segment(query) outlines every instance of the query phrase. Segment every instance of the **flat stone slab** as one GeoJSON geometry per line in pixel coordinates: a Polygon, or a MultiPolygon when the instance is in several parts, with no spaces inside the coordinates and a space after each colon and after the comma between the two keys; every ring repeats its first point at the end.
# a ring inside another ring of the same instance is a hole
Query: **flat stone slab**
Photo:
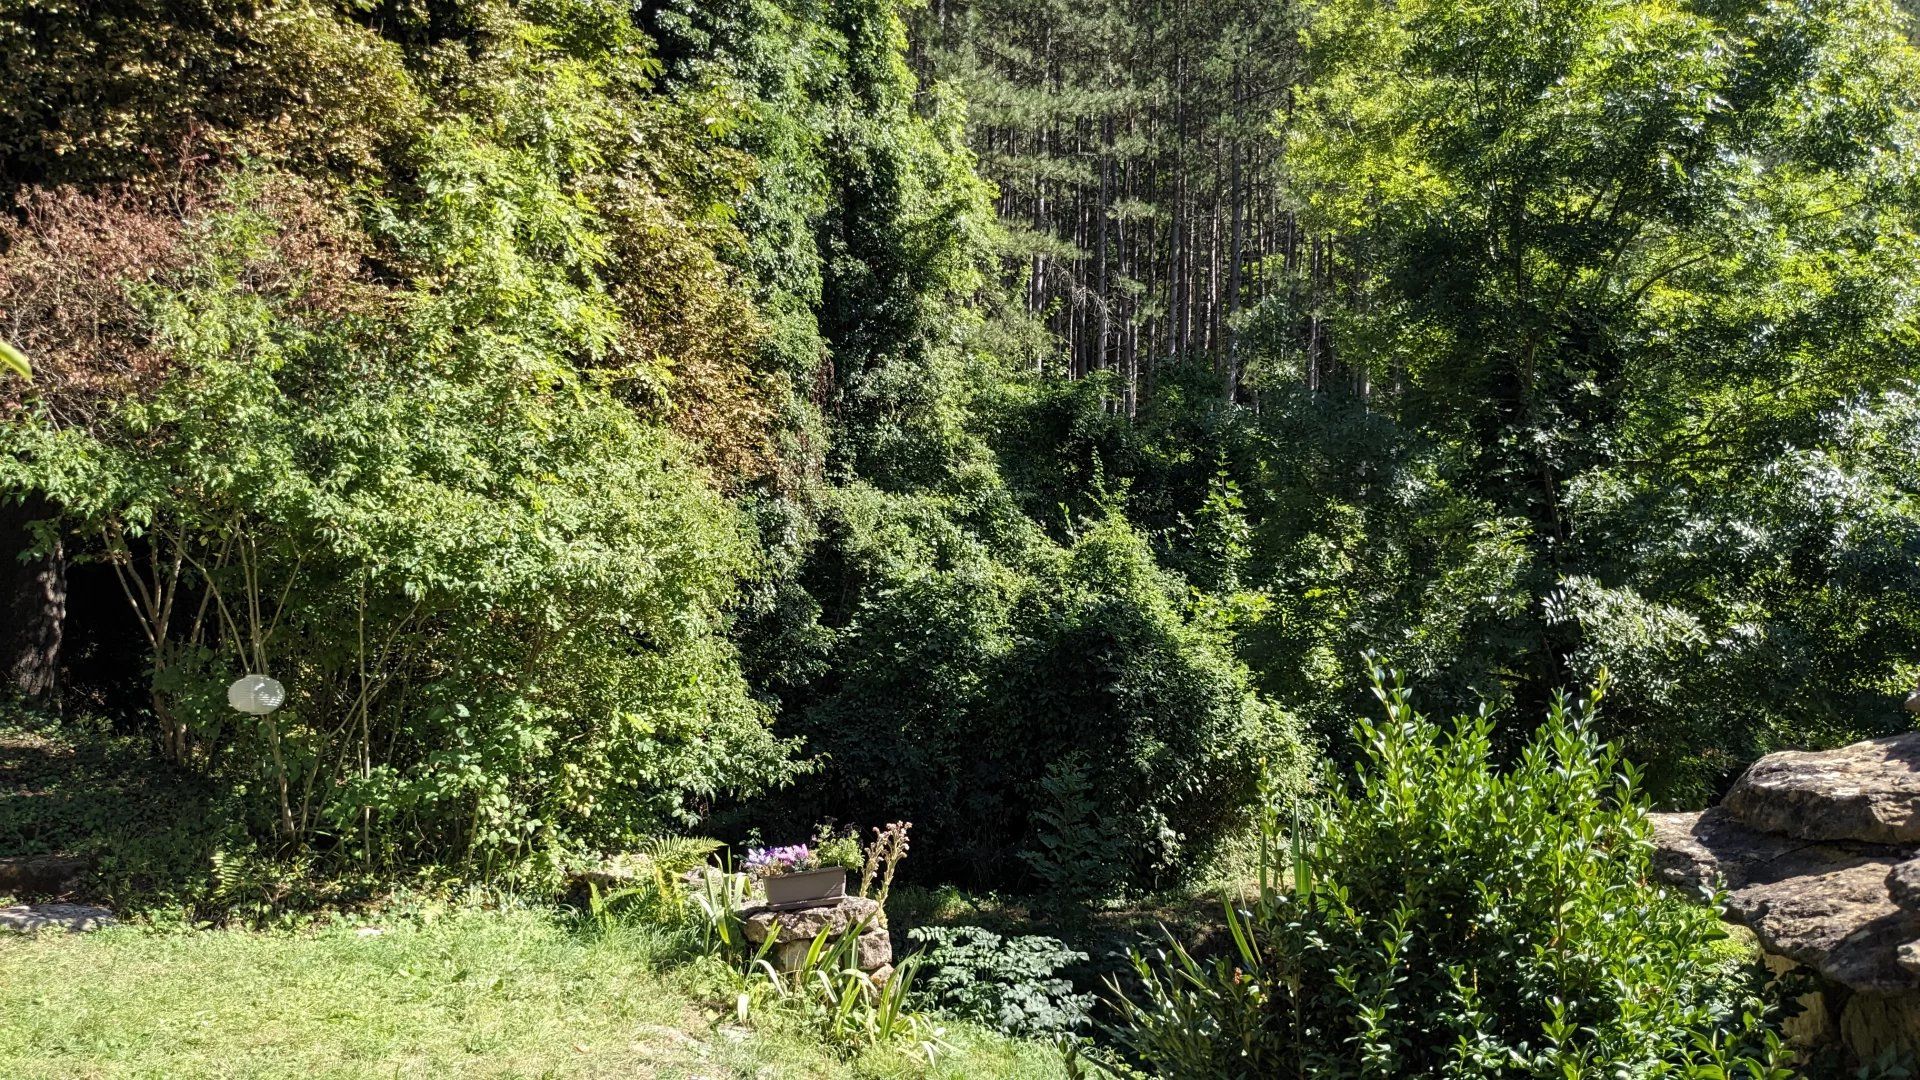
{"type": "Polygon", "coordinates": [[[759,943],[774,935],[777,943],[810,942],[824,931],[832,935],[845,934],[851,927],[864,923],[869,930],[878,926],[879,904],[868,898],[849,896],[822,906],[796,910],[775,910],[762,907],[745,908],[741,913],[745,934],[749,941],[759,943]]]}
{"type": "Polygon", "coordinates": [[[1889,899],[1884,882],[1892,864],[1884,860],[1865,860],[1816,874],[1734,891],[1728,898],[1728,915],[1751,928],[1769,950],[1804,963],[1825,977],[1858,992],[1888,994],[1920,988],[1920,980],[1900,962],[1900,948],[1920,936],[1908,912],[1889,899]]]}
{"type": "Polygon", "coordinates": [[[1896,845],[1920,844],[1920,732],[1907,732],[1819,752],[1785,751],[1766,755],[1754,763],[1729,792],[1722,804],[1742,823],[1753,828],[1808,840],[1847,840],[1896,845]]]}
{"type": "MultiPolygon", "coordinates": [[[[1655,847],[1653,862],[1656,873],[1668,884],[1695,891],[1723,881],[1728,890],[1737,890],[1755,882],[1770,883],[1801,874],[1818,872],[1857,853],[1751,829],[1735,819],[1721,806],[1698,812],[1649,814],[1655,847]]],[[[1877,855],[1886,853],[1876,848],[1865,854],[1877,855]]]]}
{"type": "Polygon", "coordinates": [[[96,906],[59,903],[37,903],[0,907],[0,931],[33,932],[56,929],[71,932],[83,932],[104,928],[117,922],[111,909],[96,906]]]}
{"type": "Polygon", "coordinates": [[[1746,827],[1721,806],[1703,812],[1650,815],[1655,844],[1654,869],[1668,884],[1695,890],[1722,878],[1727,888],[1727,916],[1751,929],[1767,951],[1806,965],[1830,980],[1866,993],[1892,993],[1920,988],[1920,978],[1901,961],[1901,948],[1920,937],[1920,926],[1889,890],[1894,872],[1910,861],[1907,849],[1868,844],[1800,841],[1746,827]]]}

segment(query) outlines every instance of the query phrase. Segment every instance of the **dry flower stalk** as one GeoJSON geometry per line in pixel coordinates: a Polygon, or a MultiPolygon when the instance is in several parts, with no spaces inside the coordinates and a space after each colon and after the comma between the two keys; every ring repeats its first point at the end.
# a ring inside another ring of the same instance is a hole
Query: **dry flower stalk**
{"type": "Polygon", "coordinates": [[[876,826],[874,839],[868,847],[860,888],[860,896],[873,898],[881,907],[881,918],[884,923],[884,907],[898,863],[906,856],[909,848],[908,833],[912,826],[912,822],[894,822],[882,828],[876,826]],[[877,877],[879,884],[877,895],[871,892],[877,877]]]}

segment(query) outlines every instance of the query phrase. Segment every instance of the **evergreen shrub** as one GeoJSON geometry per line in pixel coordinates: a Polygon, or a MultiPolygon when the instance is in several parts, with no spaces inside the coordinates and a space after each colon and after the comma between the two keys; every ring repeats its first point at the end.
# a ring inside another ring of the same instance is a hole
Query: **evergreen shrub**
{"type": "Polygon", "coordinates": [[[1492,756],[1492,723],[1483,712],[1446,729],[1415,712],[1407,692],[1375,668],[1375,687],[1388,712],[1383,723],[1357,722],[1361,759],[1351,784],[1335,776],[1325,800],[1300,816],[1284,841],[1278,812],[1266,814],[1267,868],[1289,853],[1288,880],[1264,871],[1257,899],[1228,913],[1233,949],[1208,963],[1177,945],[1132,959],[1139,984],[1122,995],[1113,1033],[1128,1062],[1167,1076],[1464,1077],[1788,1077],[1777,1034],[1767,1024],[1752,959],[1730,945],[1713,907],[1664,893],[1649,882],[1651,846],[1636,769],[1589,730],[1601,690],[1576,703],[1558,697],[1543,727],[1505,768],[1492,756]]]}

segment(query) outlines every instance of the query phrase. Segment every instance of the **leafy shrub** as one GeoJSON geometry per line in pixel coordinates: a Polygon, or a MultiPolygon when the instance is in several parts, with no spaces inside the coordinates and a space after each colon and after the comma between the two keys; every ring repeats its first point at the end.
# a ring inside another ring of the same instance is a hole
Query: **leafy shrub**
{"type": "MultiPolygon", "coordinates": [[[[638,78],[607,59],[596,82],[546,34],[528,31],[507,55],[486,57],[491,111],[444,120],[423,132],[409,183],[368,195],[357,221],[324,188],[266,168],[214,176],[192,200],[32,199],[28,232],[0,288],[32,300],[42,280],[103,311],[115,345],[102,364],[59,357],[19,396],[0,437],[0,492],[45,497],[89,556],[114,565],[148,640],[154,737],[165,757],[238,797],[259,840],[379,866],[431,861],[477,870],[546,869],[568,848],[625,848],[638,836],[688,821],[700,801],[769,784],[787,768],[727,642],[727,605],[754,561],[749,535],[681,441],[598,379],[623,340],[624,311],[603,277],[610,225],[580,193],[604,158],[595,140],[630,141],[617,95],[580,92],[638,78]],[[221,703],[220,687],[242,671],[270,671],[290,688],[283,711],[244,723],[221,703]],[[60,279],[51,242],[71,236],[103,263],[105,287],[60,279]],[[149,267],[114,262],[99,237],[126,219],[148,224],[138,242],[164,258],[149,267]],[[64,232],[46,216],[82,217],[64,232]]],[[[47,334],[88,319],[57,304],[27,306],[47,334]]]]}
{"type": "Polygon", "coordinates": [[[383,155],[393,153],[420,122],[422,107],[398,47],[358,21],[345,5],[217,0],[184,5],[139,1],[94,10],[29,0],[0,10],[0,59],[13,92],[0,101],[0,142],[9,148],[0,183],[90,183],[161,175],[205,152],[263,158],[345,178],[365,175],[383,155]]]}
{"type": "Polygon", "coordinates": [[[1115,514],[1091,525],[1061,557],[1042,571],[1009,615],[1013,645],[994,688],[992,725],[975,743],[1020,778],[1026,813],[1032,815],[1022,857],[1057,884],[1072,875],[1081,893],[1116,892],[1188,881],[1235,831],[1244,826],[1264,769],[1292,781],[1304,748],[1292,718],[1256,691],[1222,630],[1189,605],[1184,580],[1160,567],[1142,537],[1115,514]]]}
{"type": "MultiPolygon", "coordinates": [[[[1595,1075],[1786,1076],[1777,1037],[1760,1019],[1751,966],[1727,945],[1715,912],[1648,886],[1650,847],[1636,770],[1588,730],[1601,691],[1575,705],[1556,699],[1547,721],[1508,770],[1493,764],[1488,716],[1464,717],[1450,733],[1415,712],[1401,686],[1388,689],[1376,669],[1376,689],[1388,709],[1385,724],[1357,723],[1363,753],[1358,776],[1299,821],[1291,842],[1291,892],[1264,873],[1259,898],[1245,910],[1229,912],[1232,955],[1204,964],[1179,947],[1133,960],[1140,988],[1121,997],[1114,1035],[1131,1060],[1165,1075],[1200,1077],[1257,1075],[1502,1077],[1595,1075]]],[[[1277,811],[1262,826],[1269,845],[1281,844],[1277,811]]]]}
{"type": "Polygon", "coordinates": [[[802,575],[809,593],[835,601],[806,619],[757,629],[780,637],[758,663],[778,660],[786,728],[824,758],[824,776],[796,796],[823,800],[794,808],[809,820],[883,816],[915,821],[928,867],[978,882],[1061,885],[1078,895],[1108,896],[1188,880],[1234,832],[1244,829],[1264,758],[1282,775],[1296,768],[1303,748],[1290,717],[1254,691],[1222,632],[1192,610],[1184,580],[1158,567],[1144,539],[1116,515],[1091,524],[1070,548],[1051,543],[1017,515],[997,484],[984,483],[953,495],[903,497],[854,486],[845,490],[802,575]]]}
{"type": "Polygon", "coordinates": [[[866,857],[857,834],[836,832],[829,826],[823,825],[816,833],[812,846],[820,865],[824,867],[841,867],[852,870],[862,867],[866,857]]]}
{"type": "Polygon", "coordinates": [[[1064,969],[1089,959],[1086,953],[1070,949],[1058,939],[1037,934],[1006,938],[982,928],[929,926],[912,929],[908,937],[926,946],[921,954],[917,992],[926,1007],[1016,1036],[1038,1036],[1072,1032],[1087,1025],[1094,995],[1076,993],[1071,982],[1061,974],[1064,969]]]}
{"type": "Polygon", "coordinates": [[[662,836],[646,838],[633,853],[614,860],[611,866],[626,871],[633,884],[603,889],[597,880],[588,880],[587,914],[592,923],[604,931],[615,925],[622,916],[636,915],[653,924],[679,928],[695,923],[698,909],[686,878],[697,868],[702,870],[701,882],[710,873],[720,873],[709,867],[709,858],[722,847],[718,841],[693,836],[662,836]]]}
{"type": "Polygon", "coordinates": [[[1050,763],[1039,784],[1043,797],[1034,813],[1035,844],[1019,854],[1043,884],[1047,896],[1072,901],[1095,901],[1112,880],[1114,869],[1123,863],[1122,840],[1100,824],[1102,806],[1082,761],[1075,755],[1050,763]]]}

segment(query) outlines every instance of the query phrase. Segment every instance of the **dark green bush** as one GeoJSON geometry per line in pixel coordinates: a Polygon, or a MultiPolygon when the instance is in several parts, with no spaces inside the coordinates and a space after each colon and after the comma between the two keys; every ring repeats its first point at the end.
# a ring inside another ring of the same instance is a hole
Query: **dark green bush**
{"type": "Polygon", "coordinates": [[[1186,581],[1158,566],[1142,537],[1115,515],[1094,524],[1030,586],[1010,614],[1014,644],[996,681],[990,725],[972,741],[973,749],[1023,779],[1031,820],[1021,856],[1049,888],[1070,896],[1097,897],[1129,888],[1167,886],[1190,879],[1223,839],[1245,824],[1264,767],[1290,777],[1304,752],[1291,718],[1254,690],[1226,635],[1185,592],[1186,581]]]}
{"type": "Polygon", "coordinates": [[[771,679],[781,679],[788,729],[821,755],[825,774],[799,789],[796,817],[914,821],[923,870],[984,883],[1046,886],[1066,896],[1095,898],[1179,883],[1201,869],[1222,841],[1246,827],[1264,759],[1278,775],[1297,772],[1303,746],[1289,717],[1252,689],[1249,674],[1180,578],[1157,565],[1143,538],[1116,515],[1089,524],[1069,548],[1051,543],[1015,512],[998,487],[986,485],[942,498],[896,496],[861,487],[845,489],[803,576],[809,594],[832,601],[806,618],[763,627],[771,679]]]}
{"type": "MultiPolygon", "coordinates": [[[[1229,956],[1204,964],[1179,947],[1133,961],[1141,986],[1120,998],[1114,1036],[1131,1061],[1167,1076],[1463,1077],[1787,1077],[1776,1035],[1762,1019],[1752,964],[1728,944],[1713,909],[1664,894],[1648,883],[1650,846],[1636,771],[1588,730],[1600,691],[1575,705],[1557,699],[1546,722],[1509,768],[1494,764],[1487,715],[1461,719],[1450,733],[1415,712],[1404,689],[1375,682],[1388,713],[1383,724],[1359,721],[1360,768],[1351,786],[1335,779],[1328,799],[1294,824],[1290,889],[1264,873],[1258,900],[1228,915],[1235,946],[1229,956]]],[[[1263,828],[1273,866],[1281,843],[1279,814],[1269,813],[1263,828]]]]}

